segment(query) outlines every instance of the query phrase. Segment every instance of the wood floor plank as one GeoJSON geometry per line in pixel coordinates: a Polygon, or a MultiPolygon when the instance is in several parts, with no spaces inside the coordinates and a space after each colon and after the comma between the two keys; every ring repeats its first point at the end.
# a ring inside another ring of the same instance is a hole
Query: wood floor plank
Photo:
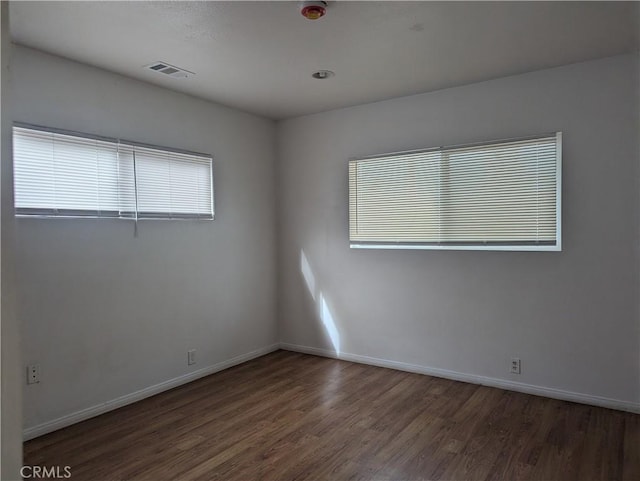
{"type": "Polygon", "coordinates": [[[25,443],[24,464],[47,466],[71,466],[72,480],[111,481],[233,481],[256,480],[271,481],[366,480],[370,481],[473,480],[624,480],[640,481],[640,415],[554,400],[438,378],[295,353],[279,351],[25,443]]]}

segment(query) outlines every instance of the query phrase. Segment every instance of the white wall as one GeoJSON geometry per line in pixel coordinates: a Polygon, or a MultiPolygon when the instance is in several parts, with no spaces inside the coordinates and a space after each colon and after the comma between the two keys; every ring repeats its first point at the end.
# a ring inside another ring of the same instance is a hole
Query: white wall
{"type": "Polygon", "coordinates": [[[335,323],[341,352],[560,390],[619,401],[638,407],[640,400],[640,331],[638,306],[639,182],[636,56],[629,55],[578,64],[429,93],[287,120],[278,124],[279,304],[281,340],[292,345],[334,350],[326,323],[335,323]],[[350,250],[348,245],[347,160],[352,157],[395,151],[530,135],[555,131],[563,131],[563,252],[532,252],[350,250]],[[522,358],[522,375],[507,373],[510,357],[522,358]]]}
{"type": "Polygon", "coordinates": [[[20,330],[15,311],[14,242],[13,192],[12,185],[11,136],[10,66],[11,50],[8,16],[8,2],[0,3],[1,33],[1,130],[0,173],[1,209],[1,310],[0,314],[1,362],[1,390],[0,394],[1,416],[1,463],[0,478],[5,481],[20,479],[19,470],[22,463],[22,405],[21,386],[22,375],[20,336],[20,330]]]}
{"type": "Polygon", "coordinates": [[[213,222],[141,220],[137,239],[132,221],[97,219],[18,219],[17,224],[17,271],[18,313],[24,332],[23,364],[40,363],[42,383],[24,387],[24,424],[27,429],[273,344],[278,339],[275,321],[274,146],[274,122],[20,46],[15,46],[12,67],[14,120],[213,154],[217,219],[213,222]],[[187,349],[197,349],[197,365],[187,366],[187,349]]]}

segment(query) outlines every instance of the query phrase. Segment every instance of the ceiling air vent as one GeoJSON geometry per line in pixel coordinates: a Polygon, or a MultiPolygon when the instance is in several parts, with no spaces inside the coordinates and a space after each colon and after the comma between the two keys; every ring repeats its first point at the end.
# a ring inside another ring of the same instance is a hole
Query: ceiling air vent
{"type": "Polygon", "coordinates": [[[174,78],[187,78],[195,75],[194,73],[174,66],[167,63],[158,61],[144,67],[146,68],[162,74],[174,78]]]}

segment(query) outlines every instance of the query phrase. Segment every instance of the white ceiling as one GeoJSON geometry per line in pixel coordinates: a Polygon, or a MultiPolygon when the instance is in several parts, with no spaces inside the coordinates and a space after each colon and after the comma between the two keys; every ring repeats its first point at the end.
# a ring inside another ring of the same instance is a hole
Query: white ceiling
{"type": "Polygon", "coordinates": [[[10,28],[15,42],[268,117],[278,119],[460,85],[533,70],[633,51],[638,47],[638,3],[629,2],[357,2],[330,1],[326,17],[311,22],[300,15],[298,2],[62,2],[10,2],[10,28]],[[159,59],[197,74],[189,79],[171,79],[141,68],[159,59]],[[312,79],[311,74],[318,69],[334,70],[335,77],[324,80],[312,79]]]}

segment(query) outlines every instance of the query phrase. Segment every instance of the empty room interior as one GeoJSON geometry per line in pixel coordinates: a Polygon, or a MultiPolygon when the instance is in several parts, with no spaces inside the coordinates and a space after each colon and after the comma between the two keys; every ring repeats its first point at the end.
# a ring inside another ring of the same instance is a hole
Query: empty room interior
{"type": "Polygon", "coordinates": [[[2,480],[34,479],[109,480],[337,480],[640,480],[640,2],[587,2],[267,1],[2,2],[1,242],[2,480]]]}

